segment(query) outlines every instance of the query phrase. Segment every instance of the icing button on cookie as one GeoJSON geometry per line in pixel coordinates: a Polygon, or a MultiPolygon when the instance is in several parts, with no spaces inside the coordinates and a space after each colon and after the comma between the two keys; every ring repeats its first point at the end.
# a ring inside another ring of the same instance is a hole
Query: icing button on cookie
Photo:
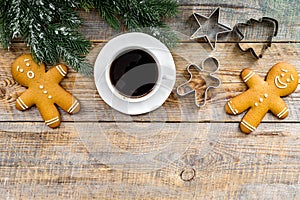
{"type": "Polygon", "coordinates": [[[40,85],[39,88],[42,89],[45,87],[42,85],[40,85]]]}
{"type": "Polygon", "coordinates": [[[52,96],[50,95],[49,94],[48,99],[52,99],[52,96]]]}
{"type": "Polygon", "coordinates": [[[258,103],[253,104],[257,107],[258,105],[258,103]]]}
{"type": "Polygon", "coordinates": [[[46,94],[49,92],[45,90],[43,93],[46,94]]]}
{"type": "Polygon", "coordinates": [[[263,97],[268,98],[268,94],[267,93],[263,95],[265,96],[263,97]]]}
{"type": "Polygon", "coordinates": [[[35,75],[34,72],[30,71],[28,71],[27,74],[28,78],[33,79],[35,75]]]}
{"type": "Polygon", "coordinates": [[[260,103],[263,103],[263,99],[261,97],[259,100],[260,103]]]}

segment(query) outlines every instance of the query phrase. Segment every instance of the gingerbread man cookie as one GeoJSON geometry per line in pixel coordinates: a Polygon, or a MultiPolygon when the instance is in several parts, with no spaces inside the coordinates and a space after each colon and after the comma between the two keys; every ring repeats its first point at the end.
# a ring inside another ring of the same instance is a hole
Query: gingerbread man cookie
{"type": "Polygon", "coordinates": [[[12,65],[12,75],[15,80],[20,84],[28,88],[16,101],[16,108],[22,111],[27,109],[34,105],[36,105],[40,112],[40,113],[44,120],[46,125],[52,128],[55,128],[59,126],[61,120],[59,112],[56,107],[55,104],[59,106],[64,110],[71,114],[77,113],[80,109],[80,105],[77,99],[69,93],[62,88],[59,84],[64,77],[66,76],[67,72],[67,67],[61,64],[53,67],[46,72],[45,71],[45,66],[43,63],[39,65],[35,63],[31,55],[30,54],[26,54],[17,58],[12,65]]]}
{"type": "Polygon", "coordinates": [[[294,92],[298,85],[298,74],[294,66],[288,63],[281,62],[273,66],[268,73],[265,81],[249,69],[244,69],[241,74],[242,79],[248,85],[249,89],[243,93],[235,97],[228,101],[225,107],[227,113],[236,115],[241,113],[249,109],[243,118],[240,124],[240,128],[242,132],[246,133],[250,133],[256,129],[260,123],[267,112],[270,111],[280,119],[283,119],[287,117],[289,111],[284,101],[280,97],[286,96],[294,92]]]}

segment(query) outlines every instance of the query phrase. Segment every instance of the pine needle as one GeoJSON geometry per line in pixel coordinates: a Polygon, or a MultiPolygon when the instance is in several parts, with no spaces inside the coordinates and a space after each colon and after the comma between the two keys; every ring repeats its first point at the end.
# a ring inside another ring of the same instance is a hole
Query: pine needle
{"type": "Polygon", "coordinates": [[[88,63],[85,57],[89,52],[91,44],[79,31],[79,28],[83,22],[74,8],[82,8],[88,11],[91,9],[97,9],[101,17],[114,29],[136,30],[148,33],[156,37],[170,47],[176,43],[176,36],[167,27],[162,21],[167,17],[172,17],[177,14],[178,6],[176,0],[0,0],[0,42],[3,48],[10,48],[12,43],[16,39],[21,39],[28,45],[33,56],[37,62],[43,62],[50,65],[54,65],[61,61],[73,67],[75,70],[87,75],[90,75],[92,71],[92,65],[88,63]]]}

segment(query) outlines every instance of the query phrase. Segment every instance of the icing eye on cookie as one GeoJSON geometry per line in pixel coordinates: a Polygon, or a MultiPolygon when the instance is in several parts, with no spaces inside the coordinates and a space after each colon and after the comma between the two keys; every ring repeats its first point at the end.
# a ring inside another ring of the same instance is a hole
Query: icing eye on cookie
{"type": "Polygon", "coordinates": [[[18,72],[23,73],[24,71],[25,70],[19,67],[21,66],[17,66],[17,71],[20,71],[18,72]]]}
{"type": "Polygon", "coordinates": [[[30,62],[29,64],[30,59],[24,59],[24,62],[27,64],[25,64],[28,68],[30,66],[30,62]]]}
{"type": "Polygon", "coordinates": [[[35,75],[34,72],[30,71],[28,71],[27,74],[28,78],[33,79],[35,75]]]}
{"type": "Polygon", "coordinates": [[[294,81],[295,80],[292,74],[290,76],[292,81],[294,81]]]}
{"type": "Polygon", "coordinates": [[[292,74],[291,73],[290,78],[287,78],[286,82],[289,83],[295,80],[292,74]]]}

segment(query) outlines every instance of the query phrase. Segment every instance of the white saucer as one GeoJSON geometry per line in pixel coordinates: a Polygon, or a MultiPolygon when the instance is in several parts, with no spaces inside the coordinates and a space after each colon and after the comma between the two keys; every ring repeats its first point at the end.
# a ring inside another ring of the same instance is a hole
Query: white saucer
{"type": "Polygon", "coordinates": [[[96,60],[94,68],[94,78],[97,89],[102,99],[111,107],[123,113],[133,115],[143,114],[154,110],[161,106],[169,96],[174,86],[176,77],[176,70],[173,58],[167,47],[157,39],[147,34],[134,32],[135,33],[127,33],[116,37],[111,40],[103,47],[96,60]],[[158,80],[153,90],[148,94],[140,98],[130,98],[120,95],[112,85],[109,78],[109,74],[110,66],[116,57],[131,49],[140,49],[145,51],[151,55],[155,60],[157,64],[159,73],[158,80]]]}

